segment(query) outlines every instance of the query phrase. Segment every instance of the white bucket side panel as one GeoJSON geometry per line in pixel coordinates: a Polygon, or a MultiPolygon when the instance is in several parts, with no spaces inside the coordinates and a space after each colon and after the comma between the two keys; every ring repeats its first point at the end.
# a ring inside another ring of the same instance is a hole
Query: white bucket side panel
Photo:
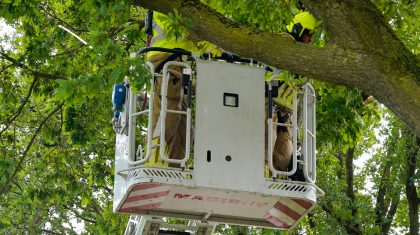
{"type": "Polygon", "coordinates": [[[264,177],[264,119],[265,113],[264,82],[265,71],[261,68],[252,67],[245,65],[219,62],[197,61],[196,115],[195,134],[194,160],[196,176],[195,181],[197,186],[201,186],[258,192],[263,191],[264,177]],[[226,102],[232,106],[226,106],[226,102]]]}
{"type": "Polygon", "coordinates": [[[116,211],[117,207],[127,190],[127,185],[126,178],[117,173],[122,170],[126,170],[129,166],[127,161],[128,157],[128,136],[122,134],[116,134],[115,155],[115,164],[114,187],[114,193],[113,210],[116,211]]]}

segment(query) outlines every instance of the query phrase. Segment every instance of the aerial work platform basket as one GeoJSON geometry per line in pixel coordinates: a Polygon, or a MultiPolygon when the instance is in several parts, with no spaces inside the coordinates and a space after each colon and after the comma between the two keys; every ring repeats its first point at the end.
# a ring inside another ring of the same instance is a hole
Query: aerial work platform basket
{"type": "MultiPolygon", "coordinates": [[[[276,126],[287,126],[288,124],[274,122],[272,118],[272,104],[270,96],[275,75],[266,82],[266,71],[263,66],[195,58],[193,67],[189,63],[170,61],[163,66],[162,73],[154,74],[151,82],[152,88],[149,93],[148,108],[141,110],[137,95],[128,85],[123,107],[115,124],[117,132],[116,139],[114,196],[114,211],[120,213],[136,214],[157,217],[169,217],[209,222],[287,229],[295,227],[304,216],[313,209],[323,192],[315,185],[316,173],[315,103],[316,99],[314,90],[310,84],[305,84],[293,98],[292,124],[293,166],[290,171],[279,171],[274,168],[271,154],[265,154],[273,151],[273,138],[276,126]],[[185,147],[186,151],[184,159],[176,160],[166,155],[164,139],[158,144],[152,144],[151,117],[153,110],[153,80],[160,75],[163,79],[160,116],[161,120],[160,136],[165,136],[165,119],[168,112],[187,116],[186,134],[185,147]],[[168,66],[183,66],[185,75],[187,110],[168,110],[166,97],[169,78],[168,66]],[[148,165],[152,152],[159,151],[161,160],[167,163],[179,164],[181,168],[148,165]],[[297,171],[303,171],[305,182],[293,181],[287,178],[297,171]],[[195,89],[192,88],[192,76],[196,79],[195,89]]],[[[155,68],[149,63],[152,73],[155,68]]]]}

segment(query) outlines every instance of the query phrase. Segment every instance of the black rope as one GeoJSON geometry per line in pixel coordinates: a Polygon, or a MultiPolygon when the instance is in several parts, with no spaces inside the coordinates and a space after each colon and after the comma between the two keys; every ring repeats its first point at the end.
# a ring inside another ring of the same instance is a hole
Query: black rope
{"type": "MultiPolygon", "coordinates": [[[[190,56],[193,54],[189,51],[188,51],[178,48],[171,49],[167,48],[159,47],[146,47],[136,52],[137,55],[142,54],[153,51],[165,52],[170,53],[182,55],[190,56]]],[[[218,60],[226,60],[227,62],[231,62],[250,63],[257,64],[260,63],[256,60],[251,59],[247,58],[241,58],[237,55],[231,53],[225,52],[220,56],[214,56],[211,58],[218,60]]],[[[208,59],[211,54],[204,53],[204,54],[200,56],[204,59],[208,59]]]]}

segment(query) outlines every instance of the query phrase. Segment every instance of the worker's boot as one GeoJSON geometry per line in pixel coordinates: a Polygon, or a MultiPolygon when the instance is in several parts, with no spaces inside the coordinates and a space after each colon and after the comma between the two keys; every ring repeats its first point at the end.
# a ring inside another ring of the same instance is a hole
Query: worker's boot
{"type": "MultiPolygon", "coordinates": [[[[305,182],[305,177],[303,172],[302,165],[299,165],[298,163],[297,167],[296,172],[292,175],[288,177],[290,180],[295,181],[305,182]]],[[[291,171],[293,167],[293,156],[292,156],[288,166],[287,171],[291,171]]],[[[301,157],[301,155],[299,155],[298,154],[297,159],[300,159],[301,157]]]]}

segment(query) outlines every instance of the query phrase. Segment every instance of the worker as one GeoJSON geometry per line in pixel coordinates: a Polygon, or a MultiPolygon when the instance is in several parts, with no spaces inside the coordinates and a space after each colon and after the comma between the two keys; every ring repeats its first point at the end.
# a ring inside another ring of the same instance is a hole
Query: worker
{"type": "MultiPolygon", "coordinates": [[[[196,54],[209,53],[219,53],[219,49],[216,46],[205,41],[194,42],[184,38],[174,38],[166,37],[165,30],[169,27],[168,23],[169,16],[157,12],[149,11],[146,20],[146,32],[148,35],[146,46],[154,47],[158,47],[170,49],[182,49],[196,54]]],[[[185,155],[186,135],[186,116],[172,113],[167,113],[166,118],[165,130],[166,152],[168,157],[172,159],[183,159],[185,155]]],[[[186,103],[184,99],[184,90],[182,87],[182,73],[183,68],[179,66],[169,66],[168,69],[170,76],[168,84],[167,103],[167,108],[171,110],[175,110],[186,111],[186,103]]],[[[160,143],[160,122],[161,96],[162,76],[155,77],[154,86],[152,125],[152,141],[155,145],[160,143]]],[[[179,55],[170,53],[155,51],[147,52],[146,59],[154,65],[155,73],[161,73],[165,63],[169,61],[181,61],[185,62],[185,58],[179,55]]],[[[166,166],[166,164],[160,160],[159,149],[156,147],[150,158],[148,164],[166,166]]],[[[179,167],[179,164],[169,164],[170,167],[179,167]]]]}
{"type": "MultiPolygon", "coordinates": [[[[293,152],[292,143],[292,135],[290,127],[281,126],[277,126],[276,131],[276,136],[273,149],[273,165],[276,170],[287,171],[291,171],[293,162],[291,160],[293,152]]],[[[277,111],[272,120],[280,123],[291,124],[291,113],[293,109],[293,97],[296,92],[297,88],[293,82],[281,81],[278,90],[278,96],[272,99],[278,106],[277,111]]],[[[287,33],[282,33],[283,36],[291,38],[299,42],[306,43],[310,43],[311,41],[312,35],[316,25],[316,19],[308,12],[301,12],[296,15],[291,23],[287,27],[287,33]]],[[[298,169],[295,175],[291,176],[292,180],[305,181],[302,171],[298,169]]],[[[283,72],[279,77],[280,79],[285,76],[296,76],[286,72],[283,72]]],[[[289,78],[284,80],[290,80],[289,78]]]]}
{"type": "Polygon", "coordinates": [[[287,29],[287,33],[291,35],[296,41],[305,43],[307,44],[311,42],[312,36],[313,33],[317,23],[316,20],[312,14],[308,12],[301,12],[297,14],[296,15],[291,23],[286,27],[287,29]]]}

